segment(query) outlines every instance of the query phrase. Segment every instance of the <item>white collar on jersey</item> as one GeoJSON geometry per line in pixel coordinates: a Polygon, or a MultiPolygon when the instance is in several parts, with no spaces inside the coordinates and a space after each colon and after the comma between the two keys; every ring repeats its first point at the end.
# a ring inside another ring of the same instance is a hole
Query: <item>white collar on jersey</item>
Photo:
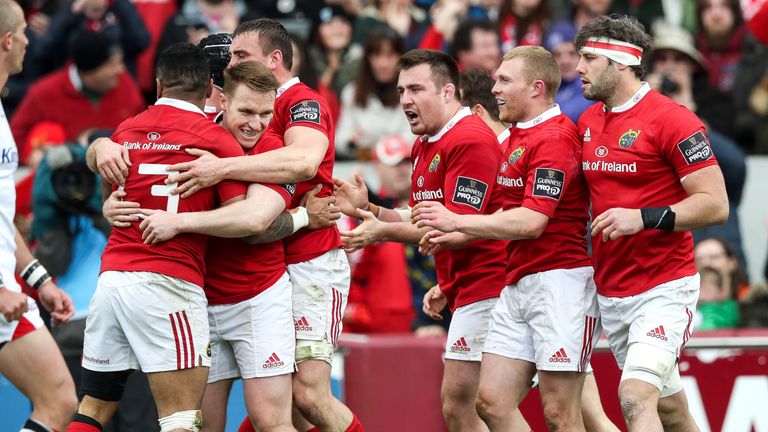
{"type": "MultiPolygon", "coordinates": [[[[610,109],[610,112],[617,113],[625,112],[632,108],[651,90],[650,85],[646,82],[642,82],[642,84],[638,91],[628,101],[621,105],[610,109]]],[[[604,111],[608,111],[604,105],[604,111]]]]}
{"type": "Polygon", "coordinates": [[[528,129],[538,125],[544,122],[561,114],[560,106],[556,103],[553,107],[548,109],[534,119],[524,122],[518,122],[516,125],[517,128],[524,129],[528,129]]]}
{"type": "Polygon", "coordinates": [[[503,144],[506,139],[510,136],[511,132],[509,128],[505,128],[503,132],[500,133],[497,137],[499,144],[503,144]]]}
{"type": "Polygon", "coordinates": [[[165,97],[161,97],[156,101],[155,106],[170,106],[175,108],[200,114],[207,117],[201,109],[195,105],[189,102],[177,99],[165,97]]]}
{"type": "Polygon", "coordinates": [[[68,69],[68,75],[71,83],[77,92],[81,92],[83,88],[83,84],[80,78],[75,65],[72,63],[68,69]]]}
{"type": "Polygon", "coordinates": [[[204,108],[204,112],[207,113],[219,113],[219,111],[217,107],[208,105],[205,105],[204,108]]]}
{"type": "Polygon", "coordinates": [[[432,136],[425,135],[422,137],[422,141],[434,142],[439,140],[446,133],[457,123],[462,119],[468,116],[472,115],[471,111],[469,107],[461,107],[454,116],[450,119],[436,135],[432,136]]]}
{"type": "Polygon", "coordinates": [[[298,77],[293,77],[278,88],[276,94],[276,98],[281,96],[284,92],[294,85],[298,84],[300,81],[298,77]]]}

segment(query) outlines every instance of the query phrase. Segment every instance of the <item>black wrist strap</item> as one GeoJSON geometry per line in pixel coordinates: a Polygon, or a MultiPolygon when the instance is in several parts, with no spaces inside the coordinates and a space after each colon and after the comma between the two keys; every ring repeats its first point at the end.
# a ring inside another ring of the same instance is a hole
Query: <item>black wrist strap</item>
{"type": "Polygon", "coordinates": [[[673,231],[675,226],[675,214],[668,205],[667,207],[643,208],[641,210],[641,216],[643,221],[644,229],[655,229],[669,231],[673,231]]]}

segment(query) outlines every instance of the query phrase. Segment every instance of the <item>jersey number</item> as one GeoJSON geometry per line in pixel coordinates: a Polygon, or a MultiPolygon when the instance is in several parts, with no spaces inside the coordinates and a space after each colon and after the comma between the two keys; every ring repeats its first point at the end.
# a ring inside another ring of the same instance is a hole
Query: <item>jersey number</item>
{"type": "MultiPolygon", "coordinates": [[[[170,213],[177,213],[180,196],[178,195],[172,195],[170,191],[174,190],[178,185],[178,181],[173,183],[158,185],[152,185],[151,190],[151,196],[168,197],[166,211],[170,213]]],[[[140,164],[138,171],[140,175],[159,175],[167,177],[180,172],[178,171],[167,171],[168,164],[140,164]]]]}

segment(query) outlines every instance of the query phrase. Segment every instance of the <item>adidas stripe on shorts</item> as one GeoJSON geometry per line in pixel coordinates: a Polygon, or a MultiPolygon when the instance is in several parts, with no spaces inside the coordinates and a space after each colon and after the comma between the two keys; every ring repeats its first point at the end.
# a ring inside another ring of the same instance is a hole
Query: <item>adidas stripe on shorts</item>
{"type": "Polygon", "coordinates": [[[502,291],[498,302],[492,313],[484,352],[535,363],[537,370],[584,372],[588,370],[590,357],[601,331],[592,266],[570,269],[557,269],[526,275],[515,284],[506,286],[502,291]]]}
{"type": "Polygon", "coordinates": [[[245,379],[276,376],[295,372],[295,332],[293,324],[291,302],[292,287],[287,272],[276,283],[266,290],[250,299],[238,303],[208,306],[208,316],[211,343],[210,347],[211,365],[208,379],[209,383],[241,377],[245,379]]]}
{"type": "Polygon", "coordinates": [[[692,321],[694,315],[699,294],[700,279],[698,273],[693,275],[667,282],[638,295],[626,297],[614,297],[598,296],[603,326],[610,347],[613,352],[619,366],[623,369],[629,344],[640,342],[656,346],[678,355],[690,337],[692,321]]]}
{"type": "Polygon", "coordinates": [[[445,359],[465,361],[481,361],[483,350],[486,340],[491,313],[499,298],[495,297],[478,301],[458,308],[454,311],[449,328],[445,351],[445,359]]]}

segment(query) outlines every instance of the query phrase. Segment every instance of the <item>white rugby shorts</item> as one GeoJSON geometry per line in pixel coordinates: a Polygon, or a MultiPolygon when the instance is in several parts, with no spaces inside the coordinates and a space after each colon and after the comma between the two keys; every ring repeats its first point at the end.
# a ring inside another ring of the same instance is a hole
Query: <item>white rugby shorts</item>
{"type": "Polygon", "coordinates": [[[185,280],[151,272],[106,271],[100,275],[97,288],[91,301],[86,322],[82,364],[85,369],[105,372],[138,369],[146,373],[180,370],[201,366],[210,367],[210,357],[207,352],[209,334],[205,295],[202,288],[185,280]]]}
{"type": "Polygon", "coordinates": [[[446,342],[445,359],[465,361],[481,361],[493,309],[500,297],[494,297],[475,302],[455,309],[451,321],[446,342]]]}
{"type": "Polygon", "coordinates": [[[506,286],[502,291],[498,302],[492,313],[484,352],[534,363],[538,370],[584,372],[588,370],[592,351],[601,333],[601,329],[592,266],[570,269],[557,269],[526,275],[515,284],[506,286]]]}
{"type": "Polygon", "coordinates": [[[681,350],[690,337],[693,319],[699,294],[700,280],[698,273],[693,275],[667,282],[638,295],[626,297],[608,297],[600,295],[598,297],[603,326],[610,347],[620,368],[623,369],[626,359],[628,346],[633,343],[640,342],[656,346],[679,356],[681,350]]]}
{"type": "Polygon", "coordinates": [[[325,341],[335,347],[342,330],[342,320],[349,293],[350,281],[350,267],[345,252],[340,248],[335,248],[322,255],[307,261],[288,265],[287,267],[293,289],[292,299],[293,311],[293,316],[297,340],[316,341],[325,341]]]}
{"type": "Polygon", "coordinates": [[[208,319],[210,330],[210,348],[211,366],[208,379],[209,383],[241,377],[245,379],[276,376],[295,372],[295,334],[291,304],[291,295],[292,289],[288,274],[286,272],[278,281],[265,291],[247,300],[238,303],[208,306],[208,319]]]}

